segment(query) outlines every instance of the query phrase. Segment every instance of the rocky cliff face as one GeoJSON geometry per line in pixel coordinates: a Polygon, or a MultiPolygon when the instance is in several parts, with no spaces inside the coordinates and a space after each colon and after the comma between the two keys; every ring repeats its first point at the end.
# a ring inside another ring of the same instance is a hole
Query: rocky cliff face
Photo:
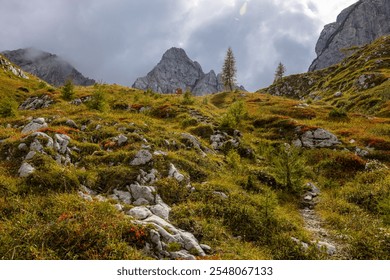
{"type": "Polygon", "coordinates": [[[317,43],[316,48],[317,57],[310,66],[309,71],[319,70],[338,63],[349,54],[344,50],[354,46],[359,46],[367,44],[382,36],[390,33],[390,0],[361,0],[342,11],[338,17],[336,22],[326,25],[323,30],[317,43]]]}
{"type": "Polygon", "coordinates": [[[70,64],[56,55],[31,48],[26,49],[20,49],[12,51],[6,51],[1,53],[13,63],[17,65],[26,72],[33,74],[43,80],[55,86],[62,86],[68,79],[72,80],[74,84],[86,86],[95,84],[94,80],[85,77],[70,64]]]}
{"type": "Polygon", "coordinates": [[[21,78],[25,79],[29,79],[29,77],[20,69],[11,64],[7,59],[0,55],[0,68],[1,68],[6,72],[10,72],[14,75],[21,78]]]}
{"type": "Polygon", "coordinates": [[[221,79],[221,75],[216,75],[213,70],[206,74],[203,71],[199,63],[191,60],[183,49],[177,48],[170,48],[163,56],[161,60],[155,68],[145,76],[136,80],[132,87],[145,90],[149,89],[159,93],[173,93],[179,88],[184,91],[188,89],[195,95],[202,95],[214,93],[222,91],[224,87],[221,79]]]}

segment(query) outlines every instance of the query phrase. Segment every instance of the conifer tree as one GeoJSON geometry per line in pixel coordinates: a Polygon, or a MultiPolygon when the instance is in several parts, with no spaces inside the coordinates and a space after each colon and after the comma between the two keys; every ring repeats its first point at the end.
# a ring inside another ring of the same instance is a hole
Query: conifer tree
{"type": "Polygon", "coordinates": [[[275,76],[274,83],[275,83],[283,78],[284,74],[285,74],[286,70],[285,66],[280,62],[275,72],[275,76]]]}
{"type": "Polygon", "coordinates": [[[62,98],[65,100],[69,101],[73,98],[75,93],[74,92],[74,87],[73,83],[71,79],[68,79],[62,89],[62,98]]]}
{"type": "Polygon", "coordinates": [[[227,51],[222,71],[222,80],[226,90],[233,91],[235,85],[236,79],[236,69],[235,60],[232,49],[229,47],[227,51]]]}

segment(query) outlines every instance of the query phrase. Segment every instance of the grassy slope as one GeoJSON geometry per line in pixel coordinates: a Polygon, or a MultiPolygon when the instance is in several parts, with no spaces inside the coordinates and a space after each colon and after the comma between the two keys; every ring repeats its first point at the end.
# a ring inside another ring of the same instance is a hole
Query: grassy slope
{"type": "Polygon", "coordinates": [[[390,36],[385,36],[366,46],[354,49],[354,53],[339,64],[325,69],[303,74],[294,75],[283,78],[283,80],[261,91],[275,95],[284,96],[301,99],[315,99],[319,97],[324,101],[337,107],[350,111],[372,114],[378,116],[389,116],[390,96],[390,36]],[[359,78],[363,75],[373,75],[364,84],[369,85],[366,89],[359,84],[359,78]],[[342,92],[343,96],[339,97],[334,96],[336,92],[342,92]]]}
{"type": "MultiPolygon", "coordinates": [[[[140,249],[146,236],[143,229],[137,228],[112,207],[115,202],[86,202],[77,195],[79,185],[83,184],[103,194],[107,194],[114,188],[120,188],[135,179],[139,168],[131,167],[128,163],[146,140],[153,150],[168,151],[168,157],[154,157],[152,165],[143,166],[144,171],[156,167],[162,177],[156,185],[159,193],[172,208],[171,221],[177,226],[193,233],[203,243],[211,245],[215,252],[207,258],[226,259],[317,259],[328,257],[312,249],[304,253],[291,239],[292,235],[304,241],[311,241],[311,233],[306,231],[299,210],[300,204],[299,193],[280,187],[273,187],[261,180],[259,174],[278,175],[278,171],[271,167],[274,160],[270,155],[272,147],[294,140],[296,127],[322,127],[338,135],[343,143],[341,149],[299,150],[299,158],[304,161],[303,181],[314,181],[322,191],[322,198],[317,209],[325,222],[325,226],[346,248],[334,258],[373,259],[389,257],[389,244],[390,174],[388,170],[364,171],[364,164],[369,160],[378,159],[386,164],[390,164],[390,119],[349,112],[348,117],[337,119],[328,117],[332,107],[323,102],[314,103],[304,109],[296,108],[298,101],[262,94],[221,93],[211,96],[195,98],[187,103],[182,96],[153,94],[115,85],[102,86],[107,106],[103,112],[91,110],[86,105],[76,106],[62,100],[60,90],[52,90],[35,80],[22,80],[0,73],[1,96],[13,94],[19,103],[29,95],[50,94],[57,102],[49,108],[35,111],[19,111],[18,117],[0,118],[0,139],[7,139],[0,145],[0,259],[147,259],[140,249]],[[22,160],[16,151],[22,137],[18,126],[28,124],[28,117],[45,117],[49,122],[48,135],[57,132],[68,134],[72,139],[71,145],[79,148],[81,152],[72,154],[72,162],[78,162],[77,166],[59,167],[48,155],[34,158],[34,165],[38,167],[37,175],[27,179],[17,178],[17,170],[22,160]],[[180,135],[183,131],[197,135],[205,147],[210,147],[208,135],[202,127],[209,126],[215,129],[228,118],[224,117],[235,102],[242,102],[247,113],[242,115],[239,123],[229,123],[243,133],[241,147],[254,150],[253,156],[247,156],[241,149],[209,154],[203,158],[196,150],[187,148],[180,135]],[[190,177],[196,191],[191,193],[171,180],[166,179],[169,163],[174,163],[179,170],[190,177]],[[343,149],[353,150],[356,146],[374,148],[364,160],[343,149]],[[130,139],[124,147],[116,147],[111,138],[123,133],[130,139]],[[64,124],[67,119],[73,119],[79,126],[86,125],[87,130],[71,129],[64,124]],[[194,110],[207,119],[209,124],[203,124],[190,114],[194,110]],[[151,108],[144,112],[122,109],[131,105],[135,108],[142,106],[151,108]],[[230,197],[225,201],[213,192],[222,191],[230,197]],[[29,93],[20,93],[21,86],[29,89],[29,93]],[[138,231],[137,238],[130,234],[130,229],[138,231]],[[178,145],[166,146],[165,139],[178,145]],[[102,125],[101,129],[95,131],[96,125],[102,125]]],[[[97,89],[93,87],[75,87],[76,97],[91,95],[97,89]]]]}

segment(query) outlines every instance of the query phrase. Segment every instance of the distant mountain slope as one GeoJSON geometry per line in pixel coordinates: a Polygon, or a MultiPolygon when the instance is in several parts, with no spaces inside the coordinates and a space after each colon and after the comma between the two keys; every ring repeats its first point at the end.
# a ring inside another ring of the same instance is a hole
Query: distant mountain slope
{"type": "Polygon", "coordinates": [[[4,51],[2,54],[25,71],[30,73],[55,86],[60,86],[64,84],[70,78],[74,84],[84,86],[93,85],[96,81],[85,77],[70,64],[56,55],[32,48],[28,48],[26,49],[20,49],[12,51],[4,51]]]}
{"type": "Polygon", "coordinates": [[[359,46],[367,44],[382,36],[390,33],[390,1],[386,0],[361,0],[342,11],[338,17],[336,22],[326,25],[323,30],[317,43],[316,48],[317,57],[313,62],[309,69],[311,71],[322,69],[338,63],[349,54],[344,50],[354,46],[359,46]]]}
{"type": "MultiPolygon", "coordinates": [[[[188,89],[195,95],[204,95],[223,91],[224,87],[221,79],[221,75],[216,75],[213,70],[206,74],[203,71],[199,63],[191,60],[183,49],[179,48],[172,48],[166,51],[161,60],[147,76],[139,78],[136,80],[132,87],[145,90],[150,89],[159,93],[173,93],[179,88],[184,91],[188,89]]],[[[245,90],[242,86],[240,90],[245,90]]]]}
{"type": "Polygon", "coordinates": [[[388,114],[390,106],[390,80],[390,36],[385,36],[364,47],[355,49],[355,53],[338,64],[322,70],[285,77],[280,81],[261,91],[264,91],[273,95],[290,97],[291,98],[304,99],[311,98],[315,100],[324,100],[340,108],[379,115],[388,114]]]}

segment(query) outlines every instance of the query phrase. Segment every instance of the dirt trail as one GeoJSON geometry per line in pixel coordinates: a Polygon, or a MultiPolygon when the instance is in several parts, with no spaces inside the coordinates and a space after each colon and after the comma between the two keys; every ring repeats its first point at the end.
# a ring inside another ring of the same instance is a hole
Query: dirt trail
{"type": "Polygon", "coordinates": [[[343,258],[343,246],[337,241],[335,237],[326,230],[323,226],[324,223],[316,212],[315,207],[319,200],[320,191],[312,184],[309,185],[313,188],[303,196],[304,205],[300,212],[305,224],[305,229],[311,233],[312,239],[312,243],[317,245],[321,249],[326,251],[330,258],[335,259],[343,258]]]}

